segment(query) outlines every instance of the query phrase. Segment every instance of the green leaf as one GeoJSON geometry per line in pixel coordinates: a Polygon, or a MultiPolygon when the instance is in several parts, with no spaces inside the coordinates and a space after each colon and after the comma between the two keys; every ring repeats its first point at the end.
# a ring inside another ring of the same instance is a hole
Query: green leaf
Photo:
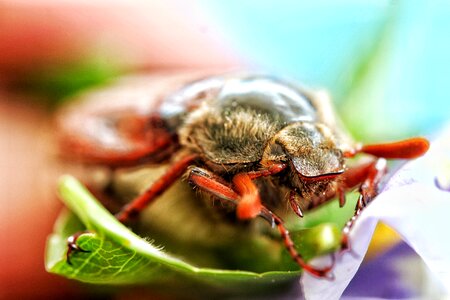
{"type": "Polygon", "coordinates": [[[309,229],[304,229],[300,231],[295,231],[291,233],[292,238],[296,246],[299,250],[304,249],[302,252],[304,259],[309,259],[315,257],[318,253],[322,254],[329,253],[334,251],[340,247],[341,231],[336,224],[330,223],[324,223],[309,229]]]}
{"type": "MultiPolygon", "coordinates": [[[[69,209],[64,211],[60,216],[55,225],[54,232],[47,241],[46,268],[50,272],[81,281],[96,284],[111,284],[115,285],[130,284],[164,285],[171,286],[178,284],[192,286],[208,287],[212,290],[229,291],[261,291],[265,288],[272,289],[291,283],[301,272],[295,264],[291,270],[292,263],[286,264],[280,254],[279,268],[275,268],[271,271],[259,273],[240,270],[205,268],[192,265],[181,259],[173,256],[154,245],[146,239],[140,237],[119,222],[74,178],[70,176],[63,176],[59,185],[59,195],[69,209]],[[81,231],[86,231],[77,238],[77,245],[86,252],[73,252],[70,257],[71,265],[66,261],[67,245],[67,237],[81,231]]],[[[325,241],[324,236],[330,233],[330,225],[304,230],[299,234],[295,233],[294,237],[301,242],[302,246],[299,250],[306,253],[311,257],[334,251],[338,246],[341,234],[335,234],[337,229],[332,229],[332,238],[325,241]]],[[[252,258],[252,249],[245,249],[249,245],[231,245],[223,253],[231,254],[245,250],[247,260],[252,258]]],[[[258,253],[264,261],[267,253],[258,253]]],[[[279,241],[279,251],[286,252],[279,241]]]]}
{"type": "MultiPolygon", "coordinates": [[[[116,243],[110,240],[101,238],[96,234],[92,233],[86,233],[79,236],[77,241],[77,245],[86,252],[74,252],[71,256],[70,260],[71,264],[58,259],[64,256],[67,249],[66,238],[61,235],[55,234],[51,236],[48,243],[47,266],[51,272],[62,274],[67,277],[93,283],[110,284],[120,284],[145,282],[146,278],[156,277],[160,265],[141,255],[130,249],[121,247],[116,243]]],[[[65,213],[60,219],[61,223],[66,223],[65,230],[73,226],[82,228],[80,221],[72,214],[65,213]]]]}

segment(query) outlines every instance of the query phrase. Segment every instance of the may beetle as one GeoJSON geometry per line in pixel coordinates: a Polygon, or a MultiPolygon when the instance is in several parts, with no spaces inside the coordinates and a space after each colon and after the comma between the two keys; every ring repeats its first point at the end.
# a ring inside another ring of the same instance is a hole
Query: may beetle
{"type": "MultiPolygon", "coordinates": [[[[377,187],[386,170],[386,159],[412,159],[423,155],[430,145],[425,138],[413,138],[397,142],[371,145],[363,145],[353,142],[342,126],[326,93],[309,91],[295,84],[270,76],[250,74],[229,74],[204,78],[193,82],[181,84],[185,79],[177,77],[166,81],[170,83],[159,90],[153,90],[151,78],[142,79],[140,84],[127,84],[89,95],[82,104],[77,104],[60,115],[59,132],[62,153],[85,163],[105,165],[113,168],[133,166],[146,163],[156,164],[169,161],[172,167],[143,193],[124,207],[116,216],[123,223],[136,216],[148,205],[185,174],[188,181],[192,186],[215,198],[235,205],[237,219],[245,220],[261,217],[276,226],[291,257],[307,272],[320,277],[327,276],[332,266],[320,269],[307,264],[296,250],[282,219],[273,212],[273,208],[289,203],[295,213],[302,218],[304,212],[337,197],[341,206],[345,204],[345,192],[359,188],[360,195],[353,218],[348,222],[343,232],[342,249],[347,248],[349,231],[362,210],[377,193],[377,187]],[[346,160],[364,152],[374,158],[368,162],[350,167],[346,166],[346,160]],[[166,93],[171,84],[179,86],[173,93],[166,93]]],[[[70,240],[69,247],[74,250],[75,239],[70,240]]]]}

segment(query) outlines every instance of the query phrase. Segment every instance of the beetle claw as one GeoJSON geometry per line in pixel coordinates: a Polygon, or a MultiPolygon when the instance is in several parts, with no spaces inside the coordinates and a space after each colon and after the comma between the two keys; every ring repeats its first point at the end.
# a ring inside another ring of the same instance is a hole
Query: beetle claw
{"type": "Polygon", "coordinates": [[[331,260],[332,260],[329,266],[322,268],[317,268],[311,265],[307,264],[302,264],[302,268],[310,274],[319,278],[321,278],[329,280],[333,280],[335,279],[335,275],[332,271],[335,265],[336,259],[335,255],[331,253],[331,260]]]}

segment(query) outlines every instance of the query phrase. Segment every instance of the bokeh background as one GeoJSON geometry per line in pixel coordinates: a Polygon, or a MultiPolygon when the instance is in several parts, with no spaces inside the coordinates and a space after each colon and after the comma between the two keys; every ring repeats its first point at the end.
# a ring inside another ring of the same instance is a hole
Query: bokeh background
{"type": "MultiPolygon", "coordinates": [[[[169,69],[205,69],[252,68],[272,71],[298,80],[311,87],[328,89],[342,117],[356,138],[363,141],[390,140],[415,135],[434,136],[450,118],[450,1],[315,1],[307,4],[294,1],[117,1],[26,1],[0,0],[0,229],[1,254],[0,259],[0,297],[40,297],[82,294],[77,285],[45,273],[43,262],[45,240],[60,207],[54,195],[54,176],[47,169],[54,164],[46,143],[49,131],[48,123],[55,108],[68,97],[85,88],[102,84],[115,77],[132,72],[152,72],[169,69]]],[[[351,285],[347,294],[357,296],[368,291],[351,285]]]]}

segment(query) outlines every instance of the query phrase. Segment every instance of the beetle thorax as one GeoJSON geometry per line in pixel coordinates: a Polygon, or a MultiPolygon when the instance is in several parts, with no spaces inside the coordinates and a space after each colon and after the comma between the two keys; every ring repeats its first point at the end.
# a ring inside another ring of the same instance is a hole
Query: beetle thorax
{"type": "Polygon", "coordinates": [[[213,164],[222,165],[226,168],[235,167],[239,169],[238,165],[245,165],[258,163],[261,159],[265,147],[270,139],[282,128],[283,124],[272,115],[251,108],[237,107],[232,107],[223,109],[205,104],[187,117],[184,125],[179,131],[181,144],[192,151],[198,153],[213,164]]]}

